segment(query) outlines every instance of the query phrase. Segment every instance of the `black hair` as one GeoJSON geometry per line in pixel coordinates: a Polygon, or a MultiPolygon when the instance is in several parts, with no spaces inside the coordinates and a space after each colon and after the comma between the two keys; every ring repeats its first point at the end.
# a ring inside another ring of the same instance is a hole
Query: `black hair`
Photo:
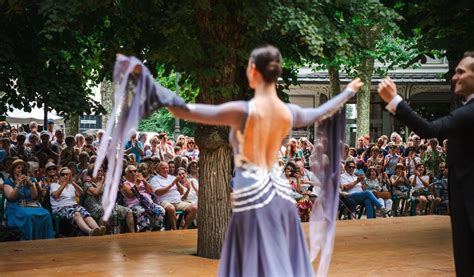
{"type": "Polygon", "coordinates": [[[282,74],[282,59],[279,49],[271,45],[265,45],[260,47],[256,48],[252,51],[250,56],[251,62],[255,64],[257,70],[261,73],[264,80],[268,83],[275,83],[282,74]]]}

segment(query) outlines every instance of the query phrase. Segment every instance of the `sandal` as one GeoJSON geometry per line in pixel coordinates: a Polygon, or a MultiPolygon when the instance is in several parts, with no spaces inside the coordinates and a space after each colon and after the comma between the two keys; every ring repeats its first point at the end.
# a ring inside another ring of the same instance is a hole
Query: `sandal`
{"type": "Polygon", "coordinates": [[[89,233],[89,236],[99,236],[101,235],[101,231],[100,228],[93,228],[95,229],[91,229],[89,233]]]}

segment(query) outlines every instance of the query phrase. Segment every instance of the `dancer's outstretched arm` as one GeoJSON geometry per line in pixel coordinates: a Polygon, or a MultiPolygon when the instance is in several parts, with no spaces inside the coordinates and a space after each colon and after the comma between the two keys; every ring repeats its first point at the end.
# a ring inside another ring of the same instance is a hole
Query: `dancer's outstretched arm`
{"type": "Polygon", "coordinates": [[[220,125],[229,126],[236,129],[240,129],[245,122],[247,111],[247,105],[245,101],[233,101],[218,105],[200,104],[187,104],[188,110],[178,107],[167,107],[176,117],[199,123],[211,125],[220,125]]]}
{"type": "Polygon", "coordinates": [[[351,83],[349,83],[345,90],[322,105],[316,108],[302,108],[297,105],[291,104],[288,105],[292,113],[293,117],[293,127],[300,127],[307,126],[316,122],[320,122],[336,113],[344,104],[358,92],[360,88],[363,84],[359,78],[355,78],[351,83]]]}

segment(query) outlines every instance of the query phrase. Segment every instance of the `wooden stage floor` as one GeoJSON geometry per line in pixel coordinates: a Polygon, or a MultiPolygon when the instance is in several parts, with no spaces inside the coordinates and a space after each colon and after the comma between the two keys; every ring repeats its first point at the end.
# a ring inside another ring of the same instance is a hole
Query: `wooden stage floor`
{"type": "MultiPolygon", "coordinates": [[[[216,276],[218,261],[198,257],[193,255],[196,251],[196,229],[171,232],[155,232],[97,237],[88,237],[68,238],[49,240],[0,243],[0,276],[27,276],[106,275],[135,276],[139,275],[168,276],[216,276]]],[[[418,217],[384,218],[372,220],[338,221],[334,253],[329,276],[454,276],[454,265],[452,251],[450,223],[448,216],[416,216],[418,217]]],[[[304,228],[307,233],[308,227],[305,223],[304,228]]]]}

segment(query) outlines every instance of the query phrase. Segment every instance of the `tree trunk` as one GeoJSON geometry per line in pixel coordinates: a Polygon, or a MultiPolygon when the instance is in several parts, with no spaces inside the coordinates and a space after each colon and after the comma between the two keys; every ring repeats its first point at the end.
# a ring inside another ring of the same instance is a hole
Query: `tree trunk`
{"type": "Polygon", "coordinates": [[[228,142],[228,129],[221,127],[205,126],[201,125],[197,127],[195,134],[196,140],[200,150],[199,169],[199,181],[200,185],[198,199],[199,197],[198,214],[198,256],[215,259],[219,259],[221,249],[229,219],[230,211],[230,173],[232,154],[232,150],[228,142]]]}
{"type": "Polygon", "coordinates": [[[79,115],[71,115],[67,121],[66,124],[66,135],[71,136],[75,136],[79,131],[79,123],[80,119],[79,115]]]}
{"type": "Polygon", "coordinates": [[[374,58],[368,58],[363,60],[359,67],[357,71],[359,76],[364,84],[361,88],[357,95],[356,107],[357,109],[357,131],[356,135],[358,139],[359,138],[365,135],[370,135],[370,107],[371,85],[371,79],[374,69],[374,58]]]}
{"type": "Polygon", "coordinates": [[[333,67],[330,66],[328,69],[329,80],[330,86],[330,93],[329,98],[331,98],[341,92],[340,80],[339,71],[337,68],[333,67]]]}
{"type": "Polygon", "coordinates": [[[114,98],[112,82],[110,80],[104,79],[101,83],[100,87],[101,103],[104,108],[105,108],[106,112],[102,117],[102,128],[105,129],[107,125],[107,123],[112,111],[114,102],[114,98]]]}
{"type": "MultiPolygon", "coordinates": [[[[239,77],[243,71],[240,53],[242,48],[240,34],[243,32],[239,4],[225,13],[217,9],[213,9],[216,5],[215,1],[205,2],[195,1],[195,16],[200,42],[205,54],[201,63],[196,65],[204,69],[197,77],[202,92],[197,97],[196,102],[211,104],[219,104],[239,97],[246,86],[239,77]],[[206,73],[210,67],[217,73],[212,76],[206,73]]],[[[228,142],[228,129],[220,127],[200,126],[195,131],[196,142],[200,148],[200,183],[202,182],[199,192],[198,219],[198,256],[216,259],[220,258],[220,253],[229,219],[231,206],[229,185],[231,173],[232,150],[228,142]]]]}

